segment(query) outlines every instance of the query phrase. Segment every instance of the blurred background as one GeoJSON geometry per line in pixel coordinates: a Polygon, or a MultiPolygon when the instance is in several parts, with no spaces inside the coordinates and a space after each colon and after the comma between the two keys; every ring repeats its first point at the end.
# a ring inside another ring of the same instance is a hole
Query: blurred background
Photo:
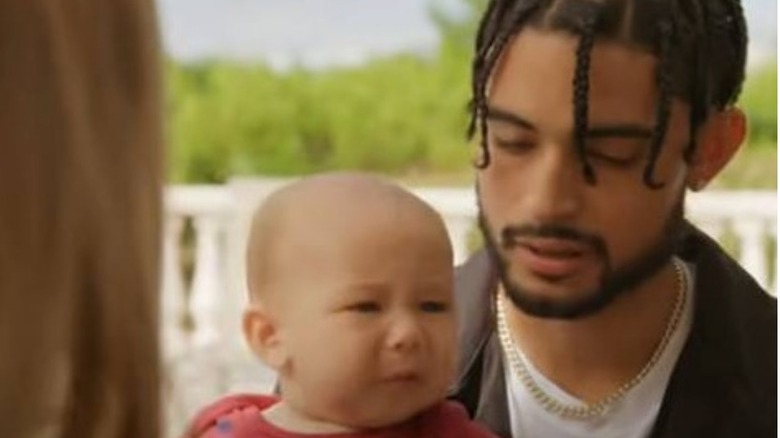
{"type": "MultiPolygon", "coordinates": [[[[169,162],[164,249],[162,321],[166,363],[168,435],[175,438],[195,412],[224,393],[272,390],[274,374],[248,353],[239,330],[240,316],[246,298],[243,257],[251,212],[266,195],[296,176],[334,169],[359,169],[387,174],[413,189],[443,215],[454,246],[456,264],[479,244],[474,225],[473,175],[470,164],[473,149],[465,139],[472,40],[484,0],[158,0],[166,63],[169,162]]],[[[776,292],[777,78],[777,5],[775,0],[743,0],[749,23],[750,42],[748,79],[740,102],[751,120],[748,144],[711,189],[688,197],[689,218],[719,241],[772,293],[776,292]]]]}
{"type": "MultiPolygon", "coordinates": [[[[464,138],[472,41],[477,17],[487,0],[395,0],[391,2],[360,0],[158,0],[167,58],[169,135],[171,148],[170,180],[179,183],[222,183],[237,175],[289,176],[340,168],[356,168],[387,173],[405,180],[464,185],[471,184],[469,161],[472,152],[464,138]]],[[[750,116],[751,132],[748,147],[716,185],[728,188],[776,188],[777,79],[777,4],[775,0],[743,0],[750,32],[749,75],[741,102],[750,116]]]]}

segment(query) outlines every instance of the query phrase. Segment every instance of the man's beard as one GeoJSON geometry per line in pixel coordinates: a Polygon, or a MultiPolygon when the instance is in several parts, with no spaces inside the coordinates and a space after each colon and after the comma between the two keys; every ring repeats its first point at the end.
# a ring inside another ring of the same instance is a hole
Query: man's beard
{"type": "Polygon", "coordinates": [[[595,314],[603,309],[621,295],[635,288],[662,269],[676,252],[684,224],[683,199],[681,194],[680,200],[668,218],[660,237],[652,246],[633,260],[620,267],[613,266],[604,241],[601,237],[583,232],[567,226],[549,224],[517,226],[513,225],[504,226],[499,234],[501,240],[499,243],[492,233],[480,202],[478,200],[478,224],[485,241],[487,252],[497,270],[501,282],[508,297],[517,308],[529,315],[542,318],[563,319],[578,319],[595,314]],[[561,300],[542,297],[529,292],[523,285],[512,281],[509,274],[509,263],[499,249],[508,250],[515,244],[515,238],[522,237],[552,237],[565,240],[570,240],[582,245],[587,245],[602,260],[604,268],[599,284],[596,289],[580,295],[578,299],[561,300]]]}

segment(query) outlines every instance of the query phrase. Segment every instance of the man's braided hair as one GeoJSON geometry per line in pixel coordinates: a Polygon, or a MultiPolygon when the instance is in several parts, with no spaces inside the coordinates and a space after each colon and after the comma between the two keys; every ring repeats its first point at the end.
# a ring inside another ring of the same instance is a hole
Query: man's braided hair
{"type": "Polygon", "coordinates": [[[483,169],[490,164],[485,118],[487,111],[487,83],[509,40],[526,26],[546,30],[565,31],[578,36],[573,96],[575,144],[587,182],[595,183],[596,176],[586,156],[584,140],[588,124],[588,103],[590,58],[595,39],[621,42],[655,55],[658,60],[656,76],[658,96],[655,124],[648,161],[642,177],[646,185],[653,188],[663,187],[653,177],[656,163],[666,134],[672,97],[678,97],[690,105],[691,142],[685,150],[685,159],[690,160],[694,150],[693,133],[711,111],[723,109],[737,101],[744,80],[747,43],[746,24],[740,0],[490,0],[479,26],[472,68],[472,99],[470,103],[471,118],[468,133],[471,138],[479,128],[482,157],[476,166],[483,169]]]}

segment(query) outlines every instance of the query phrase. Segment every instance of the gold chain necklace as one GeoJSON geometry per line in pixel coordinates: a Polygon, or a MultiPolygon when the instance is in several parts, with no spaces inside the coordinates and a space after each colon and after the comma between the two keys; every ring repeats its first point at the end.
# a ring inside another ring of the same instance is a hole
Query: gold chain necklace
{"type": "Polygon", "coordinates": [[[662,338],[651,357],[639,373],[619,387],[616,391],[604,397],[599,401],[582,405],[569,405],[559,401],[546,393],[536,382],[531,375],[509,331],[502,300],[500,294],[496,295],[497,322],[497,330],[502,347],[512,368],[522,383],[534,399],[538,403],[546,410],[561,417],[579,420],[585,420],[604,415],[614,403],[623,398],[625,394],[643,380],[658,361],[666,348],[680,321],[687,299],[688,280],[682,262],[674,257],[673,261],[678,283],[678,292],[673,311],[669,318],[662,338]]]}

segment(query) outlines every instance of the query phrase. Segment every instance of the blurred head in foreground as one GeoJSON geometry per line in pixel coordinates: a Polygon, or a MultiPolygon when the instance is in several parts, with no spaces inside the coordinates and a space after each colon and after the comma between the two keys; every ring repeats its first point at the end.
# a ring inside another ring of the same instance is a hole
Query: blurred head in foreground
{"type": "Polygon", "coordinates": [[[152,1],[136,0],[55,2],[1,0],[0,5],[0,187],[0,407],[4,437],[156,437],[159,433],[159,411],[157,306],[159,227],[162,176],[160,67],[155,14],[152,1]]]}

